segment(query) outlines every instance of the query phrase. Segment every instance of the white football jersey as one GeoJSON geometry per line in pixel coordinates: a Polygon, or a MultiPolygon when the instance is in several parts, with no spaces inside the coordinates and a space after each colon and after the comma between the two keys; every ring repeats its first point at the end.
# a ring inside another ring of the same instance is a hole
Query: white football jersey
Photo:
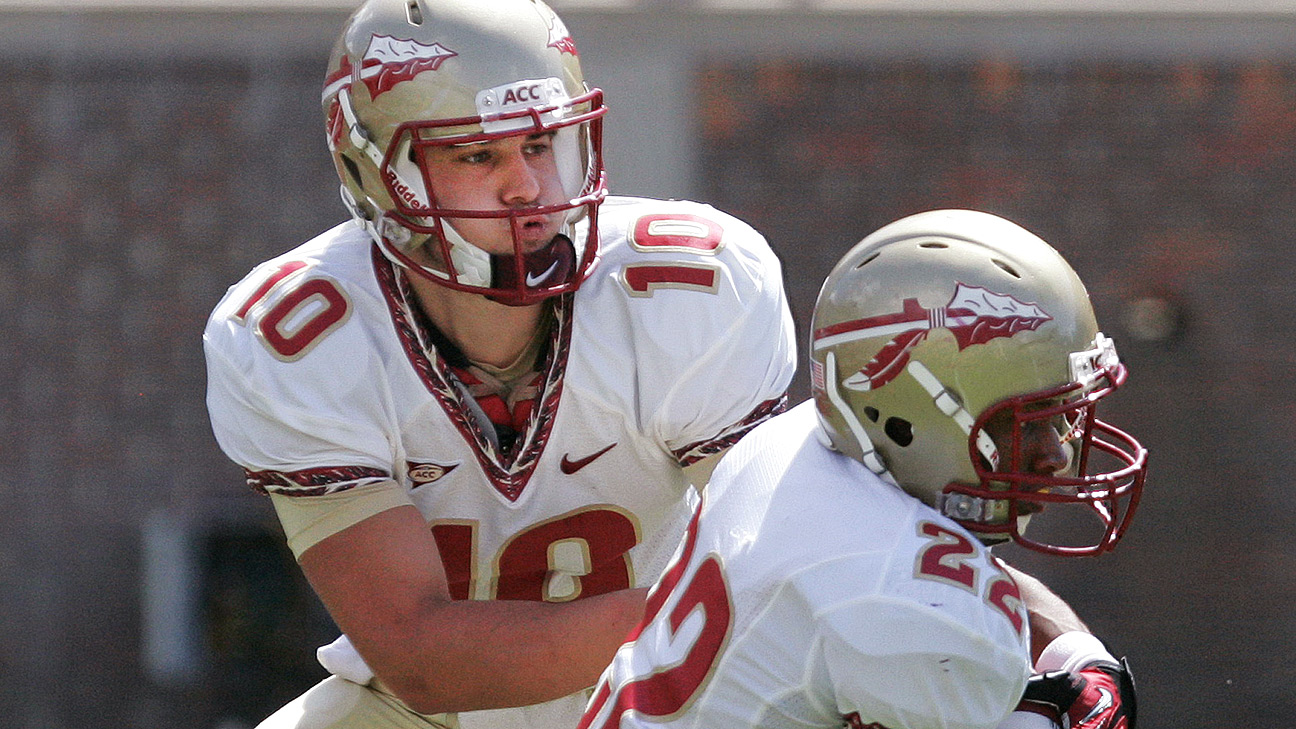
{"type": "MultiPolygon", "coordinates": [[[[653,582],[675,549],[695,499],[680,467],[727,447],[782,406],[795,366],[795,342],[778,260],[760,235],[743,223],[704,204],[610,197],[600,208],[600,260],[579,291],[558,300],[536,408],[515,449],[503,453],[434,348],[402,270],[386,261],[361,228],[350,221],[259,267],[228,292],[211,316],[204,337],[209,379],[208,402],[214,433],[224,451],[247,471],[249,484],[261,491],[320,504],[348,492],[411,502],[425,515],[436,539],[455,598],[563,601],[653,582]]],[[[579,718],[583,697],[549,719],[531,726],[571,729],[579,718]]],[[[298,553],[327,534],[313,534],[293,546],[298,553]]]]}
{"type": "Polygon", "coordinates": [[[650,596],[648,615],[605,672],[580,727],[586,729],[881,727],[888,729],[991,729],[1014,709],[1031,672],[1027,616],[1014,583],[973,536],[901,490],[880,480],[861,464],[821,445],[813,402],[807,402],[755,429],[728,453],[713,476],[677,554],[650,596]]]}

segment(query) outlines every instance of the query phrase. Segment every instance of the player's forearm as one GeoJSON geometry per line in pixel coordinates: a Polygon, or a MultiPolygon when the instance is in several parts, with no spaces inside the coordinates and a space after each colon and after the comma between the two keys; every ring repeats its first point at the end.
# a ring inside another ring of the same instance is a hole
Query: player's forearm
{"type": "Polygon", "coordinates": [[[371,665],[381,680],[410,707],[424,714],[521,706],[555,699],[592,685],[642,615],[646,590],[637,588],[562,604],[515,601],[447,601],[432,606],[404,640],[387,642],[387,647],[366,652],[377,652],[371,665]]]}
{"type": "Polygon", "coordinates": [[[433,536],[422,514],[410,505],[384,510],[316,543],[300,556],[301,567],[334,619],[375,675],[416,711],[431,713],[525,705],[556,698],[593,684],[617,648],[644,613],[645,589],[621,591],[560,604],[524,601],[453,601],[433,536]]]}

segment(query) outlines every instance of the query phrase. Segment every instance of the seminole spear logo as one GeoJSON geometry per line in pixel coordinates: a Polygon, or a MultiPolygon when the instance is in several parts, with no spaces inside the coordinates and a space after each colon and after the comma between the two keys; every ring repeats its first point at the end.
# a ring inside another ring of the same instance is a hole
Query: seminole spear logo
{"type": "Polygon", "coordinates": [[[1022,302],[1009,295],[996,293],[984,288],[959,283],[950,301],[943,307],[924,309],[914,297],[904,300],[901,312],[845,322],[815,330],[813,347],[817,350],[853,340],[891,336],[891,340],[859,371],[845,379],[842,384],[856,391],[875,390],[887,384],[904,371],[913,349],[934,329],[947,329],[954,335],[960,350],[1001,337],[1010,337],[1021,331],[1033,330],[1053,318],[1034,304],[1022,302]]]}
{"type": "Polygon", "coordinates": [[[436,71],[446,59],[458,56],[456,52],[434,42],[430,45],[410,39],[401,39],[390,36],[377,34],[372,36],[358,68],[352,65],[348,57],[342,56],[338,70],[326,78],[323,96],[325,100],[350,87],[353,81],[361,81],[368,87],[371,99],[376,99],[403,81],[407,81],[426,71],[436,71]]]}

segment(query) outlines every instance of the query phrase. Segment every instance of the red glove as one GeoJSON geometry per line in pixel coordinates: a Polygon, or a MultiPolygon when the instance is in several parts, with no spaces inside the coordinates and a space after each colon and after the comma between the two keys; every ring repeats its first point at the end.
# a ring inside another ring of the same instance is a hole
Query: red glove
{"type": "Polygon", "coordinates": [[[1052,671],[1031,676],[1018,710],[1032,711],[1047,716],[1064,729],[1134,729],[1136,716],[1135,684],[1126,660],[1122,658],[1119,664],[1102,661],[1091,663],[1077,673],[1062,671],[1052,671]]]}

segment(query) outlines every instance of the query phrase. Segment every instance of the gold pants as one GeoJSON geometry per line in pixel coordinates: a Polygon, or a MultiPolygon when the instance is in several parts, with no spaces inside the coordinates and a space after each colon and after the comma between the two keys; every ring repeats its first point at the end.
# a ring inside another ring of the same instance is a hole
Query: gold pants
{"type": "Polygon", "coordinates": [[[257,729],[460,729],[456,714],[421,715],[411,710],[380,685],[376,680],[369,685],[360,685],[335,676],[330,676],[279,710],[259,724],[257,729]]]}

